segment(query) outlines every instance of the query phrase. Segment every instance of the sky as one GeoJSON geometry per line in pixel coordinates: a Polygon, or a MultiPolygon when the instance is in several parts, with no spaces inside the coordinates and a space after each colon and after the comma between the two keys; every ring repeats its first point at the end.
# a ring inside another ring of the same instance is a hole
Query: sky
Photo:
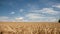
{"type": "Polygon", "coordinates": [[[60,0],[0,0],[0,21],[6,22],[4,21],[13,22],[57,22],[60,18],[60,0]]]}

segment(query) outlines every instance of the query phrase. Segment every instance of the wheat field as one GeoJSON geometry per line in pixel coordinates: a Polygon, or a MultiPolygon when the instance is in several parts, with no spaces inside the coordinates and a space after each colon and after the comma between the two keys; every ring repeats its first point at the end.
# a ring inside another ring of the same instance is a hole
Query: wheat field
{"type": "Polygon", "coordinates": [[[47,23],[43,22],[0,22],[0,34],[60,34],[60,23],[51,23],[45,22],[47,23]]]}

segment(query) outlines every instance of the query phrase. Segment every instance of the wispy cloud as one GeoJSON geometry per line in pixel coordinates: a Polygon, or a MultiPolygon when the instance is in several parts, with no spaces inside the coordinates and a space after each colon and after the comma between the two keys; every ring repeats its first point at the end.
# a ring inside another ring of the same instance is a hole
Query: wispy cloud
{"type": "Polygon", "coordinates": [[[60,4],[54,4],[56,5],[52,5],[52,7],[60,8],[60,4]]]}
{"type": "Polygon", "coordinates": [[[32,13],[30,13],[25,16],[28,17],[28,21],[32,21],[36,22],[34,21],[39,22],[53,22],[57,21],[57,18],[53,17],[49,17],[45,16],[45,17],[41,14],[34,13],[36,14],[32,13]]]}
{"type": "Polygon", "coordinates": [[[12,21],[12,22],[19,22],[19,21],[47,21],[47,22],[54,22],[57,21],[57,19],[59,19],[60,18],[60,2],[58,0],[31,0],[31,2],[29,2],[30,0],[26,1],[26,0],[6,0],[6,1],[3,1],[1,2],[1,6],[0,6],[1,8],[0,8],[0,21],[12,21]],[[10,13],[8,13],[10,11],[10,13]],[[4,14],[3,13],[4,13],[4,14]],[[3,16],[4,15],[4,16],[3,16]],[[8,17],[9,16],[9,17],[8,17]]]}
{"type": "Polygon", "coordinates": [[[34,19],[42,17],[43,15],[35,13],[30,13],[25,16],[28,17],[30,19],[34,19]]]}
{"type": "Polygon", "coordinates": [[[24,21],[24,18],[22,17],[17,17],[14,19],[18,22],[24,21]]]}
{"type": "Polygon", "coordinates": [[[20,12],[23,12],[24,10],[25,9],[20,9],[20,12]]]}
{"type": "Polygon", "coordinates": [[[56,11],[52,8],[42,8],[44,9],[40,10],[43,14],[44,13],[55,15],[59,13],[60,12],[56,11]]]}
{"type": "Polygon", "coordinates": [[[44,13],[48,14],[55,15],[59,14],[59,12],[54,10],[53,8],[44,8],[39,10],[35,10],[29,11],[35,13],[40,13],[44,14],[44,13]]]}
{"type": "Polygon", "coordinates": [[[0,21],[8,21],[9,17],[5,16],[0,16],[0,21]]]}
{"type": "Polygon", "coordinates": [[[20,17],[15,19],[19,20],[22,20],[24,18],[22,17],[20,17]]]}
{"type": "Polygon", "coordinates": [[[20,22],[24,20],[24,18],[22,17],[14,17],[14,19],[6,16],[0,16],[0,21],[5,22],[20,22]]]}
{"type": "Polygon", "coordinates": [[[40,9],[34,9],[30,10],[28,14],[25,15],[25,17],[29,17],[26,19],[29,21],[34,21],[47,22],[53,22],[57,21],[58,17],[57,14],[58,15],[59,15],[59,11],[55,11],[53,8],[44,8],[40,9]],[[55,15],[55,16],[51,16],[51,15],[55,15]],[[57,17],[55,17],[56,15],[57,17]],[[49,14],[49,15],[48,16],[48,14],[49,14]]]}
{"type": "Polygon", "coordinates": [[[15,14],[15,12],[11,12],[10,14],[15,14]]]}

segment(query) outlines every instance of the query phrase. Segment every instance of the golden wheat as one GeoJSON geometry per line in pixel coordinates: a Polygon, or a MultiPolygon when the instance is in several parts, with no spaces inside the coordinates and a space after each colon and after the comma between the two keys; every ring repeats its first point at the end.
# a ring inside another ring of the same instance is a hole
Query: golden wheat
{"type": "Polygon", "coordinates": [[[0,25],[0,34],[60,34],[60,23],[41,23],[35,22],[37,23],[30,22],[32,23],[28,22],[30,23],[20,22],[21,23],[11,22],[13,23],[9,22],[10,23],[7,22],[3,23],[5,22],[1,22],[0,25]]]}

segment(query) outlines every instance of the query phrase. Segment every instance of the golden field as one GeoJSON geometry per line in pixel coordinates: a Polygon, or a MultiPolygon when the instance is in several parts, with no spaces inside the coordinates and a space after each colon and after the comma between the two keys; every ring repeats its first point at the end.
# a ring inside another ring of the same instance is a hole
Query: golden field
{"type": "Polygon", "coordinates": [[[0,34],[60,34],[60,23],[53,23],[49,22],[51,23],[47,22],[0,22],[0,34]]]}

